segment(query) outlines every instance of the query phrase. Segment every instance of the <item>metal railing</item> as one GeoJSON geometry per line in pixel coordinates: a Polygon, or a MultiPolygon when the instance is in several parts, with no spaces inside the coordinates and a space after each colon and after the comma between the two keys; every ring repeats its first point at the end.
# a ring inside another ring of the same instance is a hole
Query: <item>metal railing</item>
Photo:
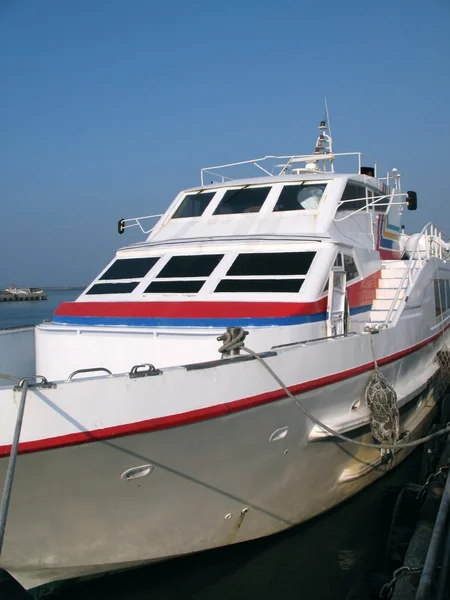
{"type": "Polygon", "coordinates": [[[409,192],[396,192],[394,191],[390,194],[386,194],[372,197],[370,203],[368,198],[364,197],[354,199],[344,200],[339,202],[339,207],[346,204],[350,204],[355,202],[366,201],[366,204],[341,218],[333,218],[334,222],[339,222],[351,217],[358,213],[365,211],[366,213],[370,207],[388,207],[396,205],[407,205],[407,201],[399,202],[392,202],[392,199],[396,197],[407,197],[409,192]],[[380,200],[385,199],[389,198],[389,200],[385,202],[380,202],[380,200]]]}
{"type": "Polygon", "coordinates": [[[398,309],[397,303],[401,292],[404,288],[406,281],[408,281],[408,288],[412,285],[415,272],[419,269],[432,257],[436,257],[442,259],[446,259],[450,257],[450,238],[433,223],[429,222],[423,227],[422,231],[418,234],[410,254],[407,264],[383,325],[387,327],[390,323],[394,311],[398,309]]]}
{"type": "MultiPolygon", "coordinates": [[[[263,172],[266,175],[275,177],[286,174],[288,169],[299,163],[323,163],[328,162],[331,166],[337,157],[357,157],[358,165],[357,173],[360,173],[362,164],[364,158],[373,165],[375,178],[377,177],[378,165],[374,160],[360,152],[336,153],[317,153],[305,155],[268,155],[263,157],[242,161],[219,165],[207,167],[201,169],[201,185],[205,186],[205,174],[216,177],[223,182],[232,180],[237,178],[228,176],[222,173],[217,173],[216,171],[233,167],[252,166],[263,172]],[[270,167],[264,166],[260,163],[268,163],[271,161],[285,161],[281,164],[275,164],[270,167]]],[[[331,167],[330,171],[308,170],[312,173],[316,172],[333,173],[335,168],[331,167]]],[[[391,176],[388,172],[387,178],[383,178],[388,182],[391,176]]]]}
{"type": "Polygon", "coordinates": [[[151,232],[154,228],[156,224],[146,231],[141,224],[141,221],[148,219],[154,219],[162,217],[163,213],[157,214],[146,216],[130,218],[125,219],[121,219],[118,224],[118,229],[119,233],[123,233],[125,229],[133,227],[139,227],[143,234],[147,234],[151,232]]]}

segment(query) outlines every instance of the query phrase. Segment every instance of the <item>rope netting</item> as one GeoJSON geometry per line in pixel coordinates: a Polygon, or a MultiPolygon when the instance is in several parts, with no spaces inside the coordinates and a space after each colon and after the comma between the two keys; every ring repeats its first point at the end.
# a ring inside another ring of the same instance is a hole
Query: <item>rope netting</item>
{"type": "Polygon", "coordinates": [[[380,371],[376,369],[371,378],[365,392],[365,398],[369,411],[370,425],[373,437],[383,444],[391,446],[397,442],[400,436],[400,430],[399,413],[397,403],[397,395],[394,389],[388,382],[380,371]]]}

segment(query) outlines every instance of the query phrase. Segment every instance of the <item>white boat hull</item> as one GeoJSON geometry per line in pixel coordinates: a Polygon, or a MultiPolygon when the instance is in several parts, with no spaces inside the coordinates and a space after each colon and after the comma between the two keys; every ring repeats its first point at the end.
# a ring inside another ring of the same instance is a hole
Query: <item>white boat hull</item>
{"type": "MultiPolygon", "coordinates": [[[[265,536],[305,521],[353,495],[402,461],[411,450],[400,450],[391,463],[382,463],[379,450],[367,449],[324,436],[289,399],[284,398],[237,410],[229,403],[229,413],[178,426],[154,426],[150,432],[111,436],[107,439],[71,445],[73,431],[91,431],[100,414],[108,422],[107,409],[120,418],[121,407],[131,415],[138,405],[146,404],[148,414],[160,411],[163,404],[190,402],[195,391],[199,405],[212,405],[211,393],[226,398],[225,383],[233,381],[233,393],[244,397],[277,387],[256,361],[239,359],[216,365],[200,365],[192,370],[170,369],[161,375],[130,380],[127,376],[83,380],[75,383],[58,383],[56,389],[31,390],[23,427],[24,452],[18,459],[2,564],[28,588],[50,581],[117,569],[265,536]],[[25,438],[36,436],[36,418],[50,422],[48,427],[61,432],[57,440],[27,442],[42,450],[30,451],[25,438]],[[150,464],[150,473],[127,481],[122,474],[150,464]],[[178,399],[171,393],[178,389],[178,399]]],[[[437,366],[433,360],[440,338],[383,367],[387,378],[406,388],[414,372],[422,375],[400,400],[402,428],[411,431],[410,439],[420,437],[430,425],[435,406],[437,366]]],[[[317,416],[359,440],[372,441],[365,410],[352,414],[349,407],[362,396],[373,371],[368,371],[297,395],[303,404],[317,416]]],[[[282,351],[266,359],[291,384],[295,379],[294,357],[301,359],[299,347],[282,351]]],[[[340,356],[339,347],[349,346],[351,338],[333,339],[335,356],[340,356]]],[[[0,460],[0,479],[5,475],[7,457],[0,460]]]]}

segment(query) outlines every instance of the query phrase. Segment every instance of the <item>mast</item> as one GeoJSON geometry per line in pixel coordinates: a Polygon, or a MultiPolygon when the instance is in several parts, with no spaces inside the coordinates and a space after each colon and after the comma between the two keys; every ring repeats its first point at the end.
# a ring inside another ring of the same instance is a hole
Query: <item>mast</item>
{"type": "MultiPolygon", "coordinates": [[[[314,154],[323,154],[332,155],[332,147],[331,126],[330,122],[327,101],[325,97],[325,115],[324,119],[320,121],[319,129],[320,133],[317,139],[315,147],[314,154]]],[[[331,172],[334,172],[334,166],[332,160],[328,157],[322,161],[322,170],[326,171],[326,160],[330,161],[331,168],[331,172]]]]}

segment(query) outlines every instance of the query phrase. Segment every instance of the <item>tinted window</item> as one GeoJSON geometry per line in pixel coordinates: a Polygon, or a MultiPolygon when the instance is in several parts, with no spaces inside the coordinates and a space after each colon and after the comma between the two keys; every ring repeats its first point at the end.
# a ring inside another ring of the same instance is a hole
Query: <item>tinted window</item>
{"type": "Polygon", "coordinates": [[[154,281],[146,288],[145,293],[197,293],[201,288],[204,284],[204,281],[188,281],[154,281]]]}
{"type": "Polygon", "coordinates": [[[206,277],[210,275],[223,257],[222,253],[221,255],[211,255],[177,256],[172,257],[169,261],[163,268],[157,276],[157,278],[192,277],[206,277]]]}
{"type": "Polygon", "coordinates": [[[440,316],[442,312],[441,307],[443,307],[442,296],[442,280],[434,280],[435,303],[435,310],[436,316],[440,316]]]}
{"type": "Polygon", "coordinates": [[[186,195],[172,217],[173,218],[184,218],[201,216],[207,207],[212,198],[216,192],[197,193],[186,195]]]}
{"type": "Polygon", "coordinates": [[[373,210],[380,212],[385,212],[387,208],[386,204],[389,202],[389,196],[384,196],[380,198],[381,192],[377,191],[368,190],[368,201],[371,202],[375,201],[375,204],[370,207],[373,210]],[[377,203],[380,203],[384,205],[378,205],[377,203]],[[376,200],[373,199],[376,198],[376,200]]]}
{"type": "Polygon", "coordinates": [[[341,201],[345,201],[345,203],[338,206],[338,211],[346,210],[347,211],[353,211],[357,210],[366,206],[366,188],[359,184],[352,182],[348,182],[346,186],[342,196],[341,201]]]}
{"type": "Polygon", "coordinates": [[[259,212],[259,211],[267,196],[271,188],[270,187],[250,188],[246,187],[227,191],[214,212],[213,215],[226,214],[232,214],[252,212],[259,212]]]}
{"type": "Polygon", "coordinates": [[[323,194],[326,184],[302,185],[294,185],[284,186],[281,192],[278,200],[274,208],[274,211],[288,211],[310,209],[317,209],[323,194]]]}
{"type": "Polygon", "coordinates": [[[286,253],[274,253],[242,254],[237,257],[227,273],[227,275],[255,275],[306,275],[316,253],[314,252],[305,252],[299,253],[290,252],[286,253]]]}
{"type": "Polygon", "coordinates": [[[436,316],[440,316],[441,312],[446,312],[450,307],[450,283],[448,279],[440,279],[434,281],[435,297],[436,316]]]}
{"type": "Polygon", "coordinates": [[[158,257],[149,257],[145,258],[140,258],[120,259],[115,261],[109,268],[99,279],[102,280],[125,279],[134,279],[143,278],[160,258],[158,257]]]}
{"type": "Polygon", "coordinates": [[[348,281],[355,278],[359,276],[359,274],[356,265],[352,256],[344,254],[344,268],[346,272],[347,276],[347,281],[348,281]]]}
{"type": "Polygon", "coordinates": [[[215,292],[245,292],[254,293],[277,292],[298,292],[303,284],[304,279],[269,279],[253,280],[231,279],[223,279],[218,285],[215,290],[215,292]]]}
{"type": "Polygon", "coordinates": [[[126,293],[130,293],[135,289],[139,282],[130,282],[128,283],[108,283],[96,284],[85,293],[88,295],[113,294],[126,293]]]}

